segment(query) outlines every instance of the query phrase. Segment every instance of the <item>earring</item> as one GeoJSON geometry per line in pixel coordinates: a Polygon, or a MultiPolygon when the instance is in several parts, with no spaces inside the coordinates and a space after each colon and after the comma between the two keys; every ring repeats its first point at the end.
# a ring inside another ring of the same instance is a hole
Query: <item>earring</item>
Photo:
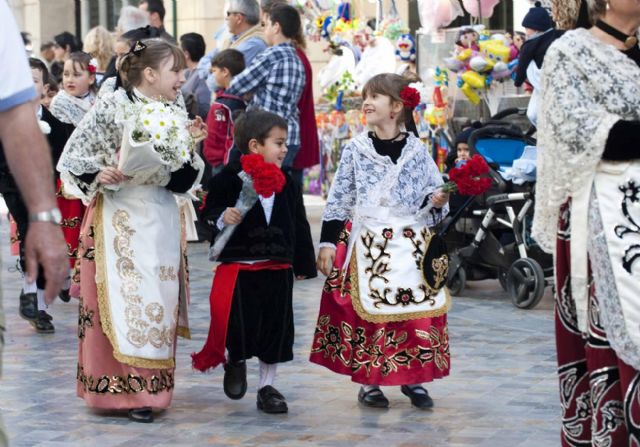
{"type": "Polygon", "coordinates": [[[395,119],[395,115],[392,111],[390,114],[390,117],[392,120],[395,119]]]}

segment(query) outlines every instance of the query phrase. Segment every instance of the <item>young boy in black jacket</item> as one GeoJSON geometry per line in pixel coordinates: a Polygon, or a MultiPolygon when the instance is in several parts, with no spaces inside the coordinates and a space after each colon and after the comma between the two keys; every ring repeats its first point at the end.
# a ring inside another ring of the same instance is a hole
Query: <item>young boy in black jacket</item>
{"type": "MultiPolygon", "coordinates": [[[[314,250],[301,192],[296,183],[285,173],[286,182],[282,191],[267,197],[259,196],[257,201],[243,218],[236,206],[244,182],[238,175],[242,169],[240,163],[231,163],[210,180],[202,220],[212,227],[214,240],[227,225],[238,225],[217,259],[223,263],[217,267],[210,298],[212,319],[207,343],[201,352],[193,356],[194,367],[202,371],[225,362],[224,391],[230,399],[241,399],[247,390],[245,359],[257,356],[260,364],[260,382],[258,388],[257,407],[267,413],[286,413],[288,409],[285,399],[273,386],[277,364],[292,360],[294,335],[292,297],[294,274],[297,279],[317,277],[314,250]],[[228,350],[225,358],[224,347],[228,350]]],[[[242,154],[261,154],[267,163],[273,163],[280,168],[287,152],[287,122],[277,115],[263,111],[253,111],[240,116],[235,125],[235,142],[242,154]]]]}
{"type": "MultiPolygon", "coordinates": [[[[4,156],[4,152],[0,144],[0,190],[9,211],[17,225],[17,236],[20,243],[19,261],[22,271],[25,272],[24,253],[24,241],[28,228],[28,211],[4,156]]],[[[35,283],[28,283],[25,276],[20,298],[19,312],[20,316],[31,323],[38,333],[54,333],[54,328],[51,317],[45,310],[44,294],[45,282],[43,273],[40,269],[35,283]]],[[[57,164],[67,140],[74,129],[73,125],[63,123],[53,116],[46,107],[38,104],[33,112],[37,114],[41,129],[46,136],[50,145],[53,167],[57,164]]],[[[38,59],[30,58],[29,61],[36,90],[42,99],[45,93],[44,85],[49,82],[49,73],[45,64],[38,59]]]]}

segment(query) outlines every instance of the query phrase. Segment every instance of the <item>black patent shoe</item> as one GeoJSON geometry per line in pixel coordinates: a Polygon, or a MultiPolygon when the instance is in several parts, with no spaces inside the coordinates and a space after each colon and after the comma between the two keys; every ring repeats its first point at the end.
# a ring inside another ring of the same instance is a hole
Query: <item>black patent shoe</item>
{"type": "Polygon", "coordinates": [[[21,291],[20,298],[19,311],[19,315],[24,319],[30,321],[35,321],[38,317],[37,297],[36,293],[31,293],[25,294],[24,291],[21,291]]]}
{"type": "Polygon", "coordinates": [[[288,407],[284,396],[273,387],[268,385],[259,390],[257,396],[257,408],[262,411],[269,414],[273,414],[288,413],[288,407]]]}
{"type": "Polygon", "coordinates": [[[238,400],[244,397],[247,390],[246,369],[246,362],[237,362],[239,363],[230,362],[224,363],[224,368],[225,372],[223,382],[223,387],[225,395],[231,399],[238,400]]]}
{"type": "Polygon", "coordinates": [[[67,303],[69,302],[71,298],[69,289],[62,289],[58,295],[58,296],[63,302],[67,303]]]}
{"type": "Polygon", "coordinates": [[[38,312],[38,316],[36,320],[29,321],[35,328],[37,333],[44,334],[51,334],[55,332],[54,324],[53,326],[52,321],[52,317],[44,311],[42,310],[38,312]]]}
{"type": "Polygon", "coordinates": [[[410,398],[412,405],[420,409],[428,409],[433,408],[434,404],[432,399],[425,388],[421,386],[412,388],[408,386],[404,385],[401,388],[401,392],[410,398]]]}
{"type": "Polygon", "coordinates": [[[368,407],[375,408],[388,408],[389,404],[388,400],[380,388],[375,388],[365,391],[364,387],[361,387],[358,396],[358,401],[362,404],[368,407]]]}
{"type": "Polygon", "coordinates": [[[152,410],[150,407],[142,407],[144,408],[133,409],[129,410],[128,414],[128,418],[132,421],[140,423],[150,423],[154,422],[154,418],[152,410]]]}

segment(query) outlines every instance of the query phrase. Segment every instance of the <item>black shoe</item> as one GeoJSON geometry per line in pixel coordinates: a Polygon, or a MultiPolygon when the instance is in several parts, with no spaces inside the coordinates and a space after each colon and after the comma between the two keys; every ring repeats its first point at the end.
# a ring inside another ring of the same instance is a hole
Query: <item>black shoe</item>
{"type": "Polygon", "coordinates": [[[55,332],[55,328],[51,321],[52,321],[52,317],[44,311],[39,311],[37,319],[29,322],[35,327],[37,333],[44,334],[51,334],[55,332]]]}
{"type": "Polygon", "coordinates": [[[420,386],[412,388],[404,384],[401,388],[401,392],[410,398],[412,405],[420,409],[428,409],[433,408],[434,404],[433,400],[429,395],[427,391],[424,387],[420,386]]]}
{"type": "Polygon", "coordinates": [[[288,407],[284,396],[273,387],[268,385],[259,390],[257,394],[257,408],[266,413],[271,414],[288,413],[288,407]]]}
{"type": "Polygon", "coordinates": [[[71,298],[69,293],[69,289],[62,289],[58,295],[58,296],[63,302],[67,303],[69,302],[71,298]]]}
{"type": "Polygon", "coordinates": [[[37,297],[36,293],[30,293],[26,294],[22,290],[20,296],[19,315],[24,319],[30,321],[35,321],[38,317],[37,297]]]}
{"type": "Polygon", "coordinates": [[[237,362],[239,363],[228,362],[224,364],[225,375],[224,373],[223,387],[225,395],[231,399],[236,400],[241,399],[245,394],[247,390],[246,369],[246,362],[237,362]]]}
{"type": "Polygon", "coordinates": [[[154,420],[152,409],[149,407],[142,407],[144,408],[133,409],[129,410],[128,414],[128,418],[132,421],[142,423],[152,423],[154,420]]]}
{"type": "Polygon", "coordinates": [[[376,408],[388,408],[389,404],[388,400],[380,388],[375,388],[365,391],[364,387],[361,387],[358,396],[358,401],[362,404],[369,407],[376,408]]]}

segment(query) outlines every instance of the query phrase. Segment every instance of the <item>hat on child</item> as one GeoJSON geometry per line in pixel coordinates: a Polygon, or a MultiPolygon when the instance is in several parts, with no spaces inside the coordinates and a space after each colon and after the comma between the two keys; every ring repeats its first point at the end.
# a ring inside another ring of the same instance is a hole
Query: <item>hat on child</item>
{"type": "Polygon", "coordinates": [[[459,133],[456,136],[454,144],[454,149],[457,148],[458,144],[463,143],[467,144],[470,137],[473,132],[482,127],[481,123],[475,120],[470,126],[466,127],[459,133]]]}
{"type": "Polygon", "coordinates": [[[549,11],[541,6],[541,2],[537,1],[534,7],[531,8],[524,18],[522,24],[523,27],[531,29],[538,31],[545,31],[549,29],[554,27],[554,23],[550,16],[549,11]]]}

